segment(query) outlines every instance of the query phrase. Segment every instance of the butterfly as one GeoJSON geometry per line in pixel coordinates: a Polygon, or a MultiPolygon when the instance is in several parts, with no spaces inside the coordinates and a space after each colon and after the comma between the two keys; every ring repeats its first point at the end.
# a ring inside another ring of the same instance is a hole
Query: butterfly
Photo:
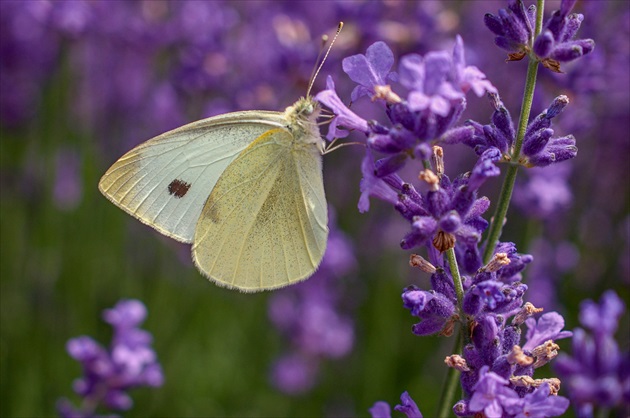
{"type": "Polygon", "coordinates": [[[165,235],[181,242],[192,244],[192,259],[200,272],[220,286],[251,292],[280,288],[309,278],[317,269],[325,252],[328,234],[328,215],[322,175],[322,156],[326,149],[317,122],[320,111],[319,105],[309,94],[315,78],[341,28],[341,23],[324,59],[311,79],[306,97],[300,99],[283,112],[253,110],[223,114],[191,123],[148,140],[125,154],[108,169],[99,182],[99,190],[113,203],[131,215],[165,235]]]}

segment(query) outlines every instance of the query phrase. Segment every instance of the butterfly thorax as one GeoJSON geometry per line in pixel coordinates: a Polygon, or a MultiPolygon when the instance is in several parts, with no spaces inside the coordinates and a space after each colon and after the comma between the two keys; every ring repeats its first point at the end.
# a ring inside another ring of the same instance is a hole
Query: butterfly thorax
{"type": "Polygon", "coordinates": [[[324,140],[322,139],[317,122],[320,112],[320,108],[318,103],[310,97],[301,98],[291,106],[287,107],[284,113],[285,117],[288,122],[288,127],[296,141],[302,144],[309,145],[314,144],[319,152],[323,153],[325,146],[324,140]]]}

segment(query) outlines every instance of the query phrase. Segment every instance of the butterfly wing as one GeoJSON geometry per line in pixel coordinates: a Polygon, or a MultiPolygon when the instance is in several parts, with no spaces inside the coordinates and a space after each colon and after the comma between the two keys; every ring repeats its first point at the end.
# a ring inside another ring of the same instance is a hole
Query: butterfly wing
{"type": "Polygon", "coordinates": [[[323,187],[321,154],[313,144],[302,144],[284,129],[273,129],[260,136],[233,161],[220,177],[205,205],[198,223],[193,246],[193,261],[202,272],[220,285],[249,292],[278,288],[306,279],[316,270],[324,254],[328,234],[327,221],[327,210],[323,187]]]}
{"type": "Polygon", "coordinates": [[[131,150],[112,165],[99,182],[99,189],[111,201],[125,211],[164,234],[181,242],[192,243],[196,224],[206,201],[217,181],[228,165],[253,141],[268,130],[284,126],[285,120],[280,112],[247,111],[224,114],[189,124],[156,137],[131,150]]]}

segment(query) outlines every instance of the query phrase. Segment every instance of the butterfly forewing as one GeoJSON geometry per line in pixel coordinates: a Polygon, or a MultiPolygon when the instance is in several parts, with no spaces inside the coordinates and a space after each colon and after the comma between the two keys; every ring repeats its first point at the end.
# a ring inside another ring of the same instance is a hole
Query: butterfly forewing
{"type": "Polygon", "coordinates": [[[183,242],[192,243],[196,225],[206,200],[226,167],[253,141],[265,132],[285,124],[282,113],[252,111],[231,113],[195,122],[153,138],[130,151],[122,157],[108,170],[99,183],[100,191],[115,204],[130,214],[168,236],[183,242]]]}
{"type": "Polygon", "coordinates": [[[263,134],[239,155],[225,170],[216,184],[204,207],[198,222],[193,248],[193,258],[199,269],[218,284],[246,291],[256,291],[281,287],[306,279],[316,270],[324,254],[328,234],[327,221],[327,211],[323,187],[321,155],[313,144],[305,144],[295,140],[291,133],[284,129],[273,129],[263,134]]]}

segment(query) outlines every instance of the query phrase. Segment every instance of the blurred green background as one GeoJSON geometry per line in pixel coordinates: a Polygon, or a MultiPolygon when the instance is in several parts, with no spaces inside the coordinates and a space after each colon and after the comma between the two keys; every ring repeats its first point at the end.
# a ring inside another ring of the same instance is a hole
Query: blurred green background
{"type": "MultiPolygon", "coordinates": [[[[509,81],[495,75],[505,70],[504,54],[492,46],[492,37],[480,20],[506,3],[492,2],[2,2],[1,261],[0,416],[55,416],[55,400],[72,395],[72,380],[80,376],[80,366],[64,350],[69,338],[87,334],[107,345],[111,329],[99,317],[121,298],[139,298],[149,309],[145,327],[154,337],[154,345],[165,374],[165,386],[133,391],[134,407],[125,416],[363,416],[377,399],[395,404],[407,389],[427,417],[437,410],[437,400],[446,372],[442,360],[452,349],[452,340],[438,337],[418,338],[409,331],[415,320],[402,308],[401,289],[411,283],[428,288],[428,277],[407,267],[408,254],[397,247],[409,225],[381,202],[373,201],[370,213],[358,215],[361,150],[346,148],[325,157],[325,187],[340,228],[353,241],[359,269],[346,279],[342,307],[355,323],[354,351],[343,359],[323,361],[318,385],[309,393],[289,397],[269,384],[270,363],[287,349],[287,342],[267,320],[269,294],[241,294],[211,285],[191,266],[189,248],[161,236],[112,205],[96,189],[100,176],[126,149],[179,124],[226,111],[251,108],[281,110],[302,95],[317,54],[318,35],[332,31],[340,19],[347,23],[322,74],[333,74],[345,101],[353,85],[341,72],[341,57],[363,52],[372,41],[385,40],[397,54],[450,48],[456,33],[463,34],[469,61],[488,74],[515,116],[518,112],[525,63],[513,63],[509,81]]],[[[548,94],[543,90],[534,113],[543,109],[554,95],[569,92],[575,103],[562,117],[576,120],[596,107],[605,114],[587,126],[570,125],[581,151],[570,179],[574,190],[573,204],[551,220],[528,218],[512,210],[503,238],[516,242],[521,251],[538,235],[550,235],[549,243],[570,242],[579,252],[579,260],[556,276],[552,285],[554,304],[567,320],[567,328],[577,326],[578,303],[585,297],[598,299],[603,289],[615,288],[628,304],[628,91],[617,91],[616,114],[607,113],[608,85],[597,90],[579,91],[580,78],[565,76],[559,87],[549,75],[539,76],[541,85],[551,85],[548,94]]],[[[601,27],[589,26],[588,14],[582,30],[595,39],[605,58],[616,53],[628,58],[627,44],[617,38],[628,31],[622,17],[611,22],[612,15],[627,13],[627,5],[608,5],[589,24],[610,23],[601,41],[593,34],[601,27]]],[[[471,98],[472,116],[487,124],[489,109],[484,99],[471,98]]],[[[468,149],[458,156],[452,151],[451,169],[454,174],[470,167],[468,149]]],[[[619,338],[628,350],[627,316],[619,338]]],[[[491,199],[501,180],[487,185],[491,199]]],[[[314,90],[324,88],[321,75],[314,90]]],[[[577,8],[596,8],[580,1],[577,8]]]]}

